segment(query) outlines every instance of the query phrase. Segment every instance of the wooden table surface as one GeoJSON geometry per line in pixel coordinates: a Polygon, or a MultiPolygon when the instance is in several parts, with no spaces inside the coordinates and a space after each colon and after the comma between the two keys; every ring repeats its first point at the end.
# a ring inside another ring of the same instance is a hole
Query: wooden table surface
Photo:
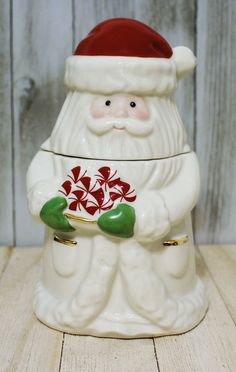
{"type": "Polygon", "coordinates": [[[131,340],[105,339],[87,336],[75,336],[66,334],[50,329],[39,322],[34,315],[32,309],[32,301],[34,286],[39,274],[39,270],[42,248],[12,248],[4,247],[0,249],[0,371],[41,372],[67,371],[72,372],[139,372],[166,371],[170,372],[201,371],[205,372],[236,371],[236,331],[235,327],[236,317],[236,246],[199,246],[197,250],[197,263],[198,271],[206,285],[209,294],[210,306],[206,316],[199,326],[186,334],[156,338],[131,340]]]}

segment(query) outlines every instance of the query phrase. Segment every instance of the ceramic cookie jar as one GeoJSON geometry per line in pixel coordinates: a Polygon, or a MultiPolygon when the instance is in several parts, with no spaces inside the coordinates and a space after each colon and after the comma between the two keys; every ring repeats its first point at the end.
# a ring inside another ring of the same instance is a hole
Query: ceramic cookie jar
{"type": "Polygon", "coordinates": [[[199,190],[199,170],[197,157],[188,145],[184,127],[175,104],[174,95],[179,80],[194,70],[196,59],[188,48],[180,46],[172,49],[166,40],[150,27],[136,20],[119,18],[104,21],[96,26],[78,45],[74,53],[66,62],[65,82],[68,89],[68,93],[51,135],[32,160],[27,176],[28,203],[32,216],[46,226],[46,234],[42,273],[35,292],[34,311],[42,322],[53,328],[74,334],[129,338],[176,334],[189,330],[198,324],[206,312],[207,302],[203,285],[195,270],[195,256],[190,213],[197,201],[199,190]]]}

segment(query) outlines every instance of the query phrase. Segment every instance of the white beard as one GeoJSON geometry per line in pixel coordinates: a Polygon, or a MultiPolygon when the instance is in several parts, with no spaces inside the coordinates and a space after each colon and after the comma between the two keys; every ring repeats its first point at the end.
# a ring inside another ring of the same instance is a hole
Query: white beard
{"type": "Polygon", "coordinates": [[[44,148],[50,151],[64,155],[79,157],[115,160],[134,160],[164,158],[172,156],[189,151],[186,141],[185,131],[180,117],[172,97],[144,97],[150,111],[150,119],[143,121],[131,119],[124,119],[118,120],[115,118],[94,119],[89,112],[89,108],[93,100],[96,96],[90,93],[76,92],[69,92],[60,113],[53,131],[49,140],[44,148]],[[121,131],[112,128],[114,123],[121,125],[125,125],[126,129],[121,131]]]}

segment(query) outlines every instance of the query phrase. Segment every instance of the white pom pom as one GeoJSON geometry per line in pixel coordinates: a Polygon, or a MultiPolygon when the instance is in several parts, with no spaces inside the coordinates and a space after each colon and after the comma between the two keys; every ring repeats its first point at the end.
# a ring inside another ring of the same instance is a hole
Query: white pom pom
{"type": "Polygon", "coordinates": [[[173,53],[172,57],[174,61],[176,66],[176,70],[177,78],[180,79],[187,75],[191,73],[196,65],[196,58],[193,53],[189,48],[182,46],[177,47],[173,48],[173,53]]]}

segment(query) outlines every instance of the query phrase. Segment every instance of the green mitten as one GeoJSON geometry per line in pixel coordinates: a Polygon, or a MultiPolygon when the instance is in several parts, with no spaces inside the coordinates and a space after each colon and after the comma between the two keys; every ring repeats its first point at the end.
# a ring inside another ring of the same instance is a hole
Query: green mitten
{"type": "Polygon", "coordinates": [[[40,217],[44,223],[53,229],[56,230],[64,232],[71,232],[75,230],[70,224],[63,214],[63,211],[66,209],[67,205],[67,200],[63,197],[59,196],[51,199],[43,205],[43,206],[40,212],[40,217]]]}
{"type": "Polygon", "coordinates": [[[111,235],[124,238],[129,238],[133,236],[134,232],[135,216],[135,212],[134,208],[127,204],[121,203],[114,209],[104,213],[98,219],[97,223],[101,230],[111,235]]]}

